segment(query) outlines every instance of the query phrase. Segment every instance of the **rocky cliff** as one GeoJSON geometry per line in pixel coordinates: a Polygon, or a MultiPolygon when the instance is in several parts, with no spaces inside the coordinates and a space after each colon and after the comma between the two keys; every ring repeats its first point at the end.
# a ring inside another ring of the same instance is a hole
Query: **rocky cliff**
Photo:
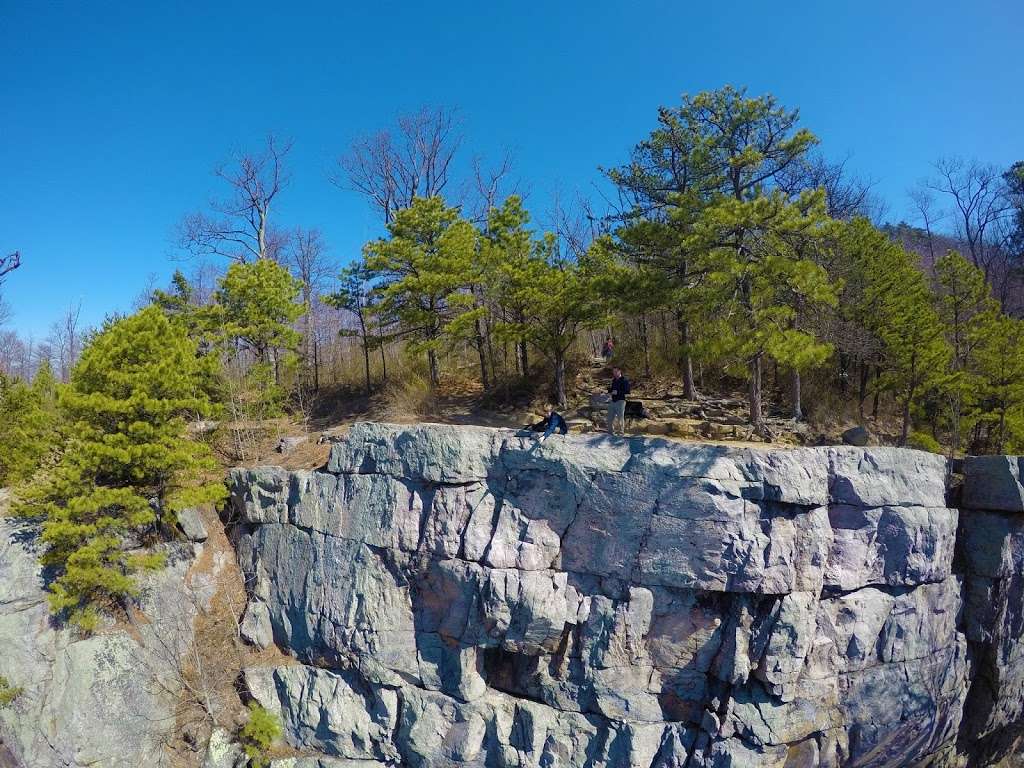
{"type": "Polygon", "coordinates": [[[46,575],[39,566],[37,530],[4,517],[4,500],[0,498],[0,675],[21,692],[9,706],[0,707],[0,768],[156,768],[169,765],[168,745],[174,736],[180,657],[192,640],[192,622],[197,605],[209,597],[205,586],[187,579],[193,549],[185,544],[166,547],[170,566],[145,582],[138,616],[140,620],[132,626],[116,625],[112,620],[96,634],[86,638],[53,623],[46,601],[46,575]]]}
{"type": "MultiPolygon", "coordinates": [[[[479,767],[803,768],[851,766],[940,768],[1014,765],[1024,734],[1024,461],[1011,457],[970,458],[955,468],[964,480],[948,489],[946,461],[934,454],[882,448],[746,450],[645,439],[556,436],[542,446],[506,431],[435,426],[403,427],[364,424],[335,446],[325,471],[235,470],[226,515],[249,592],[240,631],[254,646],[277,646],[287,654],[252,654],[241,691],[281,717],[288,746],[271,764],[274,768],[479,767]]],[[[212,574],[195,571],[202,544],[170,546],[172,566],[146,585],[139,620],[82,639],[50,622],[32,532],[0,517],[0,674],[24,691],[0,711],[0,766],[16,768],[170,766],[167,745],[182,727],[176,711],[182,649],[193,646],[192,619],[212,597],[212,574]]],[[[206,768],[240,768],[245,762],[228,732],[217,729],[206,755],[206,768]]],[[[194,541],[207,536],[198,521],[184,530],[194,541]]]]}
{"type": "Polygon", "coordinates": [[[947,503],[947,464],[940,456],[908,450],[842,447],[768,451],[601,437],[554,438],[542,446],[506,431],[436,426],[357,425],[346,440],[334,446],[326,471],[238,470],[230,478],[237,550],[250,595],[242,630],[256,645],[276,644],[299,662],[245,671],[249,694],[281,718],[298,764],[314,766],[532,766],[753,767],[989,765],[1014,751],[1024,716],[1024,496],[1021,460],[1004,456],[966,461],[962,499],[947,503]]]}

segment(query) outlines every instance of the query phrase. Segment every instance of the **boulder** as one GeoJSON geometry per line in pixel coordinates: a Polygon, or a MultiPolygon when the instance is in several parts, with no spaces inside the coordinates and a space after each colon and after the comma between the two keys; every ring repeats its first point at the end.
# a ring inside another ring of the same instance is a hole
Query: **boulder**
{"type": "Polygon", "coordinates": [[[229,732],[222,727],[213,728],[208,744],[202,768],[242,768],[247,762],[242,746],[234,740],[229,732]]]}
{"type": "Polygon", "coordinates": [[[205,541],[208,537],[208,533],[202,519],[201,513],[198,509],[193,507],[179,511],[176,516],[178,527],[189,541],[200,543],[205,541]]]}
{"type": "Polygon", "coordinates": [[[300,445],[308,441],[308,436],[286,436],[279,439],[275,449],[277,453],[281,453],[283,454],[292,452],[300,445]]]}
{"type": "Polygon", "coordinates": [[[870,431],[862,425],[859,425],[848,429],[843,432],[841,438],[844,444],[853,446],[862,447],[867,446],[872,438],[870,431]]]}

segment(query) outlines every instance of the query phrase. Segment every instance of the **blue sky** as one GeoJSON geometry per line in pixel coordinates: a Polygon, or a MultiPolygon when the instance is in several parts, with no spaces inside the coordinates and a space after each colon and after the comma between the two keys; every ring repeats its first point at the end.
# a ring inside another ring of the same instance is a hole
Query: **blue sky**
{"type": "Polygon", "coordinates": [[[269,131],[295,140],[290,162],[293,179],[277,210],[279,224],[321,228],[339,262],[352,258],[380,226],[360,196],[330,186],[324,170],[355,138],[390,123],[395,114],[429,103],[458,106],[469,146],[487,157],[511,146],[535,210],[549,209],[552,192],[590,191],[599,165],[615,165],[653,126],[657,105],[677,103],[680,94],[732,84],[775,93],[786,106],[800,107],[804,125],[819,135],[828,156],[850,158],[848,167],[875,180],[895,219],[907,214],[905,189],[926,174],[937,156],[956,153],[1005,165],[1024,157],[1024,66],[1018,49],[1024,28],[1024,4],[1017,0],[858,2],[707,2],[389,3],[142,2],[0,0],[0,251],[21,250],[25,263],[3,286],[16,330],[41,336],[69,302],[83,302],[83,319],[94,324],[110,311],[127,309],[154,273],[163,281],[177,265],[169,259],[175,224],[219,191],[211,169],[234,150],[257,146],[269,131]]]}

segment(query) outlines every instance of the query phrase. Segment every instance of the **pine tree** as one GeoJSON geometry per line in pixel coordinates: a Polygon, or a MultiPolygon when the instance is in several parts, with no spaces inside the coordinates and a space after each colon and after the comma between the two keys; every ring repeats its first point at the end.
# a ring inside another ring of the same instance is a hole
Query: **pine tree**
{"type": "Polygon", "coordinates": [[[358,263],[343,270],[339,275],[339,286],[336,292],[320,297],[326,305],[351,312],[357,320],[358,328],[355,332],[340,331],[344,335],[358,335],[364,358],[365,391],[368,396],[372,393],[370,367],[370,353],[374,343],[371,325],[371,302],[368,273],[364,263],[358,263]]]}
{"type": "Polygon", "coordinates": [[[991,437],[988,448],[998,454],[1008,449],[1017,452],[1024,450],[1024,321],[1000,315],[994,322],[991,332],[987,334],[977,350],[977,360],[979,376],[983,384],[980,402],[980,418],[988,424],[991,437]]]}
{"type": "MultiPolygon", "coordinates": [[[[516,287],[521,276],[526,272],[529,262],[537,247],[533,231],[528,228],[530,217],[519,196],[511,195],[500,206],[493,208],[489,213],[486,229],[481,240],[480,256],[486,292],[497,307],[496,329],[524,325],[527,299],[516,287]]],[[[521,376],[528,375],[530,364],[528,345],[525,336],[514,336],[516,365],[521,376]]]]}
{"type": "Polygon", "coordinates": [[[589,262],[594,274],[594,286],[604,305],[625,319],[636,319],[639,341],[643,357],[645,376],[651,376],[651,342],[648,325],[649,315],[670,307],[678,307],[684,299],[671,281],[665,279],[664,273],[639,256],[637,243],[650,243],[650,233],[638,231],[649,228],[641,225],[621,229],[616,240],[607,235],[596,241],[591,249],[589,262]]]}
{"type": "Polygon", "coordinates": [[[95,626],[100,608],[122,604],[138,594],[135,573],[162,566],[163,557],[158,551],[129,549],[127,538],[134,535],[150,545],[158,541],[160,532],[170,530],[176,511],[201,503],[219,500],[225,493],[221,483],[203,483],[202,474],[216,467],[207,447],[187,438],[186,417],[209,414],[212,408],[200,385],[211,359],[198,357],[196,345],[180,324],[173,323],[158,307],[150,306],[131,316],[109,322],[89,342],[60,396],[60,407],[68,423],[70,439],[59,462],[47,476],[28,489],[15,511],[22,516],[42,518],[43,563],[56,569],[50,588],[50,607],[87,631],[95,626]]]}
{"type": "Polygon", "coordinates": [[[498,331],[516,340],[529,343],[548,359],[553,369],[553,398],[562,408],[567,405],[566,380],[567,357],[580,332],[585,329],[600,326],[607,318],[607,308],[600,299],[593,271],[585,262],[581,264],[558,255],[554,236],[550,234],[535,244],[534,252],[522,262],[505,264],[499,274],[505,296],[522,311],[522,320],[502,323],[498,331]]]}
{"type": "Polygon", "coordinates": [[[222,279],[214,295],[216,316],[221,322],[221,331],[229,339],[239,342],[263,363],[276,362],[279,351],[294,352],[298,347],[301,335],[291,326],[305,310],[300,300],[302,285],[284,267],[268,259],[261,259],[253,262],[232,264],[222,279]]]}
{"type": "Polygon", "coordinates": [[[977,370],[977,351],[997,328],[998,304],[993,298],[983,272],[954,250],[937,260],[935,267],[936,308],[946,329],[946,336],[951,349],[950,371],[943,384],[942,394],[948,402],[951,426],[950,456],[960,450],[962,414],[974,405],[982,387],[977,370]]]}
{"type": "Polygon", "coordinates": [[[859,283],[858,304],[851,313],[878,338],[882,348],[884,370],[879,379],[879,387],[895,392],[900,404],[902,425],[899,445],[905,445],[911,429],[912,407],[920,394],[945,383],[952,350],[944,335],[945,328],[934,305],[934,298],[927,281],[911,254],[882,234],[865,231],[866,222],[854,223],[854,247],[848,255],[856,261],[856,279],[859,283]]]}
{"type": "Polygon", "coordinates": [[[820,364],[831,354],[831,347],[797,324],[797,307],[836,305],[837,293],[824,269],[805,254],[828,235],[829,220],[824,212],[824,201],[821,192],[807,193],[793,203],[778,192],[742,200],[722,195],[703,210],[690,238],[691,247],[703,254],[709,270],[704,310],[712,352],[749,378],[750,420],[759,434],[768,435],[762,416],[762,365],[767,357],[798,370],[820,364]]]}
{"type": "Polygon", "coordinates": [[[58,444],[57,385],[56,379],[48,362],[44,361],[39,367],[31,385],[0,374],[0,487],[19,484],[29,480],[58,444]]]}
{"type": "Polygon", "coordinates": [[[477,234],[475,228],[461,217],[457,209],[446,206],[442,197],[416,198],[410,207],[398,211],[388,226],[390,237],[369,243],[364,250],[365,265],[375,284],[376,310],[381,322],[397,326],[396,336],[409,340],[411,350],[426,352],[431,385],[436,386],[441,382],[438,354],[445,344],[464,335],[467,326],[479,313],[467,288],[477,280],[475,256],[477,234]]]}

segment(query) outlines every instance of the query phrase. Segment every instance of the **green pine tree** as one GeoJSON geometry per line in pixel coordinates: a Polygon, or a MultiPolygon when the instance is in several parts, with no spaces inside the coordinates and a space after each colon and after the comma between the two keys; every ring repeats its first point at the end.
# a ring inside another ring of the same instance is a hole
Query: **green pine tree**
{"type": "Polygon", "coordinates": [[[445,345],[465,336],[466,330],[480,313],[468,288],[479,279],[477,262],[475,258],[477,231],[459,215],[458,209],[446,206],[442,197],[416,198],[410,206],[397,212],[388,226],[389,238],[371,242],[363,249],[366,268],[375,285],[375,311],[382,324],[396,326],[395,336],[408,340],[413,351],[426,353],[431,385],[436,386],[440,383],[439,353],[445,345]]]}
{"type": "Polygon", "coordinates": [[[982,383],[982,389],[979,406],[979,419],[988,426],[990,436],[987,447],[991,452],[999,454],[1005,451],[1019,452],[1024,451],[1024,321],[1000,315],[994,322],[991,332],[987,334],[977,350],[978,375],[982,383]]]}
{"type": "Polygon", "coordinates": [[[913,255],[870,225],[866,220],[859,219],[846,226],[843,236],[843,249],[851,264],[848,277],[848,305],[843,305],[848,318],[863,326],[879,343],[883,370],[877,385],[894,393],[900,405],[902,426],[899,444],[905,446],[911,430],[912,409],[918,397],[943,385],[948,379],[948,367],[952,352],[945,336],[945,326],[935,308],[934,296],[913,255]]]}
{"type": "Polygon", "coordinates": [[[0,487],[24,483],[32,477],[58,445],[57,382],[49,363],[44,361],[40,366],[31,385],[0,374],[0,487]]]}
{"type": "Polygon", "coordinates": [[[152,549],[129,549],[127,538],[133,536],[150,545],[158,543],[161,531],[169,531],[176,512],[187,507],[224,498],[224,486],[201,479],[217,467],[207,447],[188,438],[185,419],[210,414],[212,407],[201,385],[211,359],[198,356],[196,345],[181,325],[173,322],[157,307],[150,306],[131,316],[109,322],[90,340],[59,398],[70,438],[58,465],[27,490],[15,511],[22,516],[42,518],[43,563],[56,571],[50,586],[50,607],[87,631],[95,627],[99,609],[122,604],[138,594],[137,572],[162,566],[163,555],[152,549]]]}
{"type": "Polygon", "coordinates": [[[951,349],[949,374],[943,383],[942,396],[948,404],[951,431],[950,456],[960,450],[963,413],[975,407],[982,385],[977,369],[977,351],[997,328],[998,303],[993,299],[983,271],[954,250],[937,260],[935,267],[936,308],[946,329],[946,337],[951,349]]]}
{"type": "Polygon", "coordinates": [[[532,254],[523,261],[504,263],[495,276],[502,283],[501,293],[513,305],[521,310],[521,320],[504,322],[496,329],[501,335],[530,344],[550,362],[553,373],[553,398],[561,408],[567,406],[566,375],[568,355],[580,332],[588,328],[599,327],[607,320],[608,308],[601,300],[595,277],[595,268],[558,255],[554,236],[549,234],[536,243],[532,254]]]}
{"type": "Polygon", "coordinates": [[[371,350],[379,343],[379,338],[375,335],[371,315],[372,307],[368,273],[364,263],[357,263],[341,271],[339,275],[339,286],[335,292],[322,296],[321,300],[327,305],[339,309],[347,310],[355,317],[358,327],[356,331],[340,330],[339,334],[358,336],[364,359],[365,392],[368,396],[372,394],[370,365],[371,350]]]}
{"type": "Polygon", "coordinates": [[[292,324],[305,312],[301,300],[302,284],[282,266],[269,259],[261,259],[250,263],[235,263],[230,266],[214,294],[215,305],[212,311],[224,337],[252,352],[261,363],[271,363],[280,351],[295,352],[302,337],[292,324]]]}

